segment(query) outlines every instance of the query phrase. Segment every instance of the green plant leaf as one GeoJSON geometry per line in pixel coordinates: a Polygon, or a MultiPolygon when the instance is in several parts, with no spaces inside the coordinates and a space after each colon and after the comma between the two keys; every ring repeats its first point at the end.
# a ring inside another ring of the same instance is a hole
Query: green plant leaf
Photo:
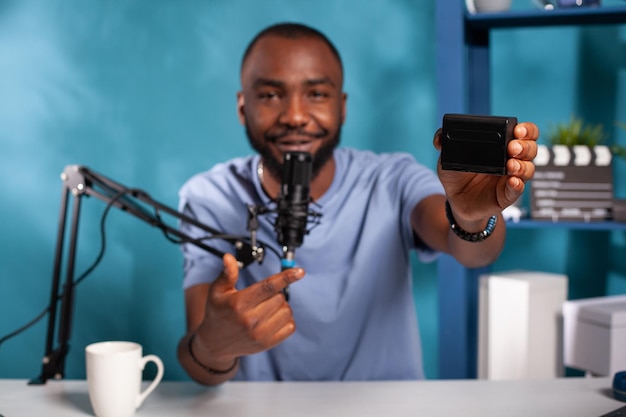
{"type": "Polygon", "coordinates": [[[551,129],[548,135],[548,142],[552,145],[560,145],[571,146],[578,145],[595,146],[601,144],[606,137],[602,124],[591,125],[587,124],[580,118],[572,117],[569,123],[560,123],[551,129]]]}
{"type": "MultiPolygon", "coordinates": [[[[607,136],[605,132],[602,124],[586,124],[582,118],[572,117],[568,123],[559,123],[551,127],[546,139],[550,145],[563,145],[567,146],[584,145],[592,147],[603,144],[607,136]]],[[[610,145],[609,147],[613,155],[626,160],[626,148],[618,145],[610,145]]],[[[619,127],[626,130],[626,123],[622,122],[615,122],[619,127]]]]}

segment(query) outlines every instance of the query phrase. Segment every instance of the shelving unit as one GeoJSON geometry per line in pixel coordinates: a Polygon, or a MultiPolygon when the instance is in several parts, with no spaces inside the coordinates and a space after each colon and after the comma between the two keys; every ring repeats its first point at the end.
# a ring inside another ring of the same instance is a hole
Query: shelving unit
{"type": "MultiPolygon", "coordinates": [[[[437,72],[438,116],[439,120],[447,113],[490,114],[490,32],[495,29],[552,26],[621,24],[626,23],[626,6],[558,9],[549,11],[539,10],[511,11],[499,13],[480,13],[473,15],[466,14],[463,0],[438,0],[435,4],[435,14],[437,33],[437,72]]],[[[478,282],[480,275],[488,272],[489,268],[467,269],[458,264],[452,257],[445,255],[440,258],[438,267],[439,307],[439,377],[443,379],[475,378],[477,361],[477,336],[478,282]]],[[[626,224],[609,222],[590,223],[560,222],[556,223],[525,220],[518,223],[509,223],[509,229],[534,228],[560,228],[592,230],[626,230],[626,224]]]]}
{"type": "Polygon", "coordinates": [[[518,222],[519,223],[507,222],[507,230],[516,229],[560,229],[577,230],[600,231],[606,231],[619,230],[626,231],[626,223],[608,221],[588,222],[570,222],[564,221],[560,222],[538,221],[525,219],[518,222]]]}

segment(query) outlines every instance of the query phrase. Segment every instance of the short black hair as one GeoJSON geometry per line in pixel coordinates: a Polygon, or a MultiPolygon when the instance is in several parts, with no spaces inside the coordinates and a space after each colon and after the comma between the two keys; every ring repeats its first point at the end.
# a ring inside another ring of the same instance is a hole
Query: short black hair
{"type": "Polygon", "coordinates": [[[244,53],[241,63],[241,68],[242,68],[255,45],[257,44],[259,40],[267,36],[275,36],[288,39],[309,38],[317,39],[325,43],[329,48],[338,61],[342,71],[343,71],[343,66],[341,57],[337,49],[327,36],[318,30],[306,25],[300,23],[285,22],[272,25],[264,29],[257,34],[248,45],[244,53]]]}

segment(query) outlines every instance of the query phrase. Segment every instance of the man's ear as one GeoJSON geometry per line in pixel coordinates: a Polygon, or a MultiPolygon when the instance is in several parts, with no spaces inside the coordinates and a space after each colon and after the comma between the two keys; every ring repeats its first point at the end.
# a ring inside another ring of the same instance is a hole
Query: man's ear
{"type": "Polygon", "coordinates": [[[240,123],[245,126],[246,122],[244,97],[243,92],[239,91],[237,94],[237,112],[240,123]]]}
{"type": "Polygon", "coordinates": [[[347,100],[348,96],[347,93],[343,92],[342,95],[342,102],[341,107],[342,105],[341,112],[341,123],[342,125],[346,122],[345,121],[347,114],[347,100]]]}

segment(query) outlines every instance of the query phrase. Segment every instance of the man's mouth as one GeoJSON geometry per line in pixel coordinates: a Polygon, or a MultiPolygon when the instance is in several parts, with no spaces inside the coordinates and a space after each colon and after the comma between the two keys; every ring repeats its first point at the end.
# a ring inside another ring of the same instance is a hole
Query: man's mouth
{"type": "Polygon", "coordinates": [[[314,142],[311,138],[283,138],[275,142],[275,144],[282,153],[289,152],[311,152],[312,147],[314,142]]]}
{"type": "Polygon", "coordinates": [[[273,143],[283,154],[286,152],[307,152],[312,153],[313,145],[328,134],[323,130],[313,133],[306,132],[297,129],[289,130],[284,130],[273,135],[267,135],[266,138],[269,142],[273,143]]]}

